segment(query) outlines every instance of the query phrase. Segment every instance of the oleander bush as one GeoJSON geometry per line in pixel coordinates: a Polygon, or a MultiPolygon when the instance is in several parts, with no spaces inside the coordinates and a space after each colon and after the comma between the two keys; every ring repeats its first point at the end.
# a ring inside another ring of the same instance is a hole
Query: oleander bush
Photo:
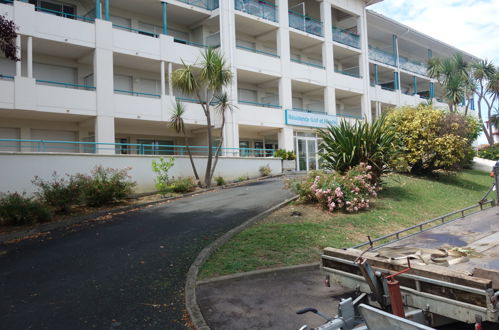
{"type": "Polygon", "coordinates": [[[457,170],[462,168],[469,162],[473,152],[472,144],[482,130],[479,121],[473,117],[434,109],[428,105],[420,105],[416,107],[404,107],[391,111],[386,118],[386,129],[395,132],[396,139],[394,155],[391,160],[391,167],[400,172],[407,172],[415,174],[424,174],[431,173],[437,170],[457,170]]]}
{"type": "Polygon", "coordinates": [[[306,202],[317,203],[330,212],[337,211],[356,212],[370,208],[372,199],[377,197],[377,193],[381,188],[378,183],[371,165],[364,163],[358,165],[349,169],[342,174],[338,172],[331,173],[327,173],[323,171],[311,171],[304,181],[292,183],[292,187],[299,196],[302,201],[306,202]]]}
{"type": "Polygon", "coordinates": [[[84,204],[92,207],[96,207],[117,202],[126,198],[133,192],[133,187],[137,184],[131,180],[129,173],[130,168],[120,169],[105,168],[101,166],[97,166],[91,171],[91,175],[76,174],[75,179],[81,188],[81,199],[84,204]]]}
{"type": "Polygon", "coordinates": [[[52,214],[48,206],[35,198],[26,196],[26,194],[14,193],[8,193],[0,196],[0,225],[19,226],[46,222],[52,219],[52,214]]]}
{"type": "Polygon", "coordinates": [[[35,194],[39,200],[52,208],[55,212],[64,214],[70,212],[72,206],[79,204],[81,201],[81,181],[76,179],[74,176],[67,175],[64,177],[59,177],[55,171],[52,176],[51,180],[45,180],[37,176],[31,182],[39,189],[35,194]]]}
{"type": "Polygon", "coordinates": [[[284,149],[277,149],[279,150],[275,150],[273,156],[277,158],[280,158],[284,160],[294,160],[296,159],[296,155],[294,151],[287,151],[284,149]]]}

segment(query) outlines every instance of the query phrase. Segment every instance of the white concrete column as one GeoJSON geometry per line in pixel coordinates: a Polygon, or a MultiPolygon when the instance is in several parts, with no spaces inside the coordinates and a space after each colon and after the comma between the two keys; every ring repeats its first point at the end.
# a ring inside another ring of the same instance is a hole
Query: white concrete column
{"type": "Polygon", "coordinates": [[[113,37],[112,22],[101,20],[95,20],[96,40],[96,46],[94,54],[94,78],[96,89],[96,101],[97,116],[95,120],[95,143],[105,143],[110,144],[101,148],[97,147],[97,152],[105,154],[114,154],[115,152],[111,144],[115,143],[114,108],[114,71],[113,52],[112,48],[113,42],[113,37]]]}
{"type": "Polygon", "coordinates": [[[360,17],[358,23],[360,27],[359,30],[361,41],[361,55],[359,61],[360,73],[363,78],[364,92],[361,98],[361,108],[363,116],[370,122],[372,121],[372,117],[370,99],[369,90],[370,92],[369,70],[368,47],[367,19],[366,8],[364,8],[360,17]]]}
{"type": "Polygon", "coordinates": [[[322,51],[323,60],[326,70],[326,79],[327,85],[324,91],[324,102],[326,113],[333,115],[336,115],[336,99],[334,85],[334,63],[332,27],[332,16],[330,3],[323,1],[320,8],[321,12],[321,19],[324,23],[324,34],[325,40],[322,51]]]}
{"type": "Polygon", "coordinates": [[[335,89],[333,86],[329,85],[325,87],[324,91],[324,95],[325,109],[327,114],[332,115],[336,115],[336,98],[335,89]]]}
{"type": "Polygon", "coordinates": [[[20,77],[21,75],[22,77],[22,72],[21,49],[21,35],[18,34],[16,40],[16,55],[19,60],[19,61],[16,62],[16,76],[20,77]]]}
{"type": "Polygon", "coordinates": [[[290,73],[290,49],[289,26],[288,4],[288,0],[279,0],[278,3],[279,30],[277,36],[277,46],[281,61],[281,77],[279,83],[279,102],[283,109],[292,109],[292,91],[290,73]]]}
{"type": "Polygon", "coordinates": [[[28,36],[27,43],[27,64],[28,78],[33,78],[33,55],[32,36],[28,36]]]}
{"type": "Polygon", "coordinates": [[[280,149],[284,149],[288,151],[294,151],[294,144],[293,129],[290,127],[281,128],[278,134],[278,146],[280,149]]]}

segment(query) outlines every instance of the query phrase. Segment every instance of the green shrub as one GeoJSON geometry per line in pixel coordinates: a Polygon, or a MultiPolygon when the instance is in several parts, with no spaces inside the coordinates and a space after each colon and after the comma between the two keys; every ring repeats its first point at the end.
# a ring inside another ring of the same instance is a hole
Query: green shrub
{"type": "Polygon", "coordinates": [[[249,176],[241,176],[235,181],[238,182],[242,182],[250,179],[249,176]]]}
{"type": "Polygon", "coordinates": [[[131,181],[128,172],[131,168],[123,169],[119,169],[105,168],[101,166],[96,166],[92,171],[90,176],[79,174],[75,176],[79,186],[81,187],[82,199],[85,204],[89,206],[96,207],[116,202],[125,198],[131,194],[136,183],[131,181]]]}
{"type": "Polygon", "coordinates": [[[343,173],[349,169],[362,163],[366,163],[372,167],[372,174],[376,180],[379,180],[382,174],[388,170],[388,166],[392,153],[393,144],[395,140],[395,136],[393,131],[385,129],[385,120],[384,117],[373,122],[372,124],[365,121],[358,121],[353,124],[344,120],[342,120],[338,126],[330,126],[325,129],[318,130],[318,134],[322,139],[321,147],[322,151],[321,156],[324,168],[333,170],[343,173]]]}
{"type": "Polygon", "coordinates": [[[0,225],[10,225],[14,226],[27,225],[51,221],[52,215],[48,207],[36,199],[28,197],[24,194],[14,193],[10,193],[0,196],[0,225]]]}
{"type": "Polygon", "coordinates": [[[221,186],[225,185],[225,181],[223,177],[221,176],[217,176],[216,178],[215,176],[215,181],[218,186],[221,186]]]}
{"type": "Polygon", "coordinates": [[[173,179],[169,182],[167,190],[168,192],[181,193],[186,193],[195,191],[196,185],[194,178],[190,177],[186,178],[181,178],[173,179]]]}
{"type": "Polygon", "coordinates": [[[388,114],[386,120],[386,129],[396,133],[396,152],[391,162],[392,166],[400,172],[409,172],[414,174],[423,173],[430,173],[436,170],[455,170],[463,167],[472,152],[472,142],[478,136],[480,129],[476,119],[466,117],[460,114],[434,109],[430,106],[421,105],[417,107],[404,107],[393,111],[388,114]]]}
{"type": "Polygon", "coordinates": [[[478,151],[478,157],[482,158],[496,161],[499,160],[499,144],[493,144],[495,145],[485,147],[479,150],[478,151]]]}
{"type": "Polygon", "coordinates": [[[273,156],[277,158],[281,158],[284,160],[295,160],[296,158],[296,153],[295,155],[294,151],[287,151],[283,149],[277,149],[279,150],[275,150],[273,156]]]}
{"type": "Polygon", "coordinates": [[[59,177],[56,172],[54,172],[51,180],[44,180],[36,176],[32,181],[33,184],[38,187],[38,191],[36,194],[41,201],[53,208],[56,213],[68,213],[73,205],[76,205],[80,202],[81,188],[79,181],[75,179],[75,177],[67,175],[67,178],[59,177]]]}
{"type": "Polygon", "coordinates": [[[260,174],[263,176],[268,176],[270,175],[272,171],[269,165],[264,165],[266,166],[261,166],[259,169],[260,174]]]}
{"type": "Polygon", "coordinates": [[[157,176],[155,180],[155,184],[156,188],[159,192],[167,192],[170,179],[168,173],[171,168],[174,164],[176,158],[171,158],[167,161],[161,156],[158,161],[154,160],[152,162],[152,166],[153,172],[157,174],[157,176]]]}
{"type": "Polygon", "coordinates": [[[332,173],[326,173],[322,171],[311,171],[307,177],[303,182],[295,182],[292,186],[296,193],[299,194],[301,200],[320,204],[325,209],[331,212],[338,210],[343,210],[349,212],[357,212],[370,207],[370,199],[377,197],[377,192],[380,189],[375,179],[371,166],[364,163],[350,169],[343,174],[338,172],[332,173]]]}

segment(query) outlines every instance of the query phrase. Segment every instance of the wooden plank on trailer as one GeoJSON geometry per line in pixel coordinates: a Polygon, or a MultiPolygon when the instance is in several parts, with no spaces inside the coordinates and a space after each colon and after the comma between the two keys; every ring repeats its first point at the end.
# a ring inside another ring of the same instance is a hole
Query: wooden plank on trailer
{"type": "Polygon", "coordinates": [[[494,290],[499,290],[499,271],[479,268],[475,268],[473,272],[473,277],[476,277],[491,280],[492,282],[492,286],[494,290]]]}
{"type": "MultiPolygon", "coordinates": [[[[433,265],[411,265],[412,271],[411,269],[410,274],[426,277],[433,279],[485,290],[492,288],[492,281],[488,279],[478,278],[474,277],[469,274],[462,272],[454,271],[445,267],[433,265]]],[[[400,271],[408,267],[405,265],[394,264],[386,259],[373,256],[373,254],[368,255],[364,253],[364,256],[369,262],[372,267],[384,269],[395,272],[400,271]]],[[[346,250],[331,248],[324,248],[324,255],[338,258],[349,261],[353,261],[358,258],[362,251],[350,249],[346,250]]]]}

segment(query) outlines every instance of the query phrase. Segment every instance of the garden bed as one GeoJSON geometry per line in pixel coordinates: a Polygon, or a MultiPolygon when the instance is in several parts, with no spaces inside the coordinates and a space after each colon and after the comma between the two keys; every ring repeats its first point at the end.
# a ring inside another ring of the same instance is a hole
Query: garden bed
{"type": "Polygon", "coordinates": [[[338,213],[329,213],[316,204],[293,203],[277,211],[236,236],[210,258],[201,270],[200,278],[205,278],[273,267],[293,265],[319,261],[321,252],[324,247],[346,248],[367,240],[366,235],[376,237],[473,204],[480,200],[490,187],[492,181],[488,174],[483,172],[468,170],[455,175],[442,175],[438,177],[429,178],[393,174],[384,179],[384,187],[378,199],[374,201],[372,209],[354,214],[338,213]]]}

